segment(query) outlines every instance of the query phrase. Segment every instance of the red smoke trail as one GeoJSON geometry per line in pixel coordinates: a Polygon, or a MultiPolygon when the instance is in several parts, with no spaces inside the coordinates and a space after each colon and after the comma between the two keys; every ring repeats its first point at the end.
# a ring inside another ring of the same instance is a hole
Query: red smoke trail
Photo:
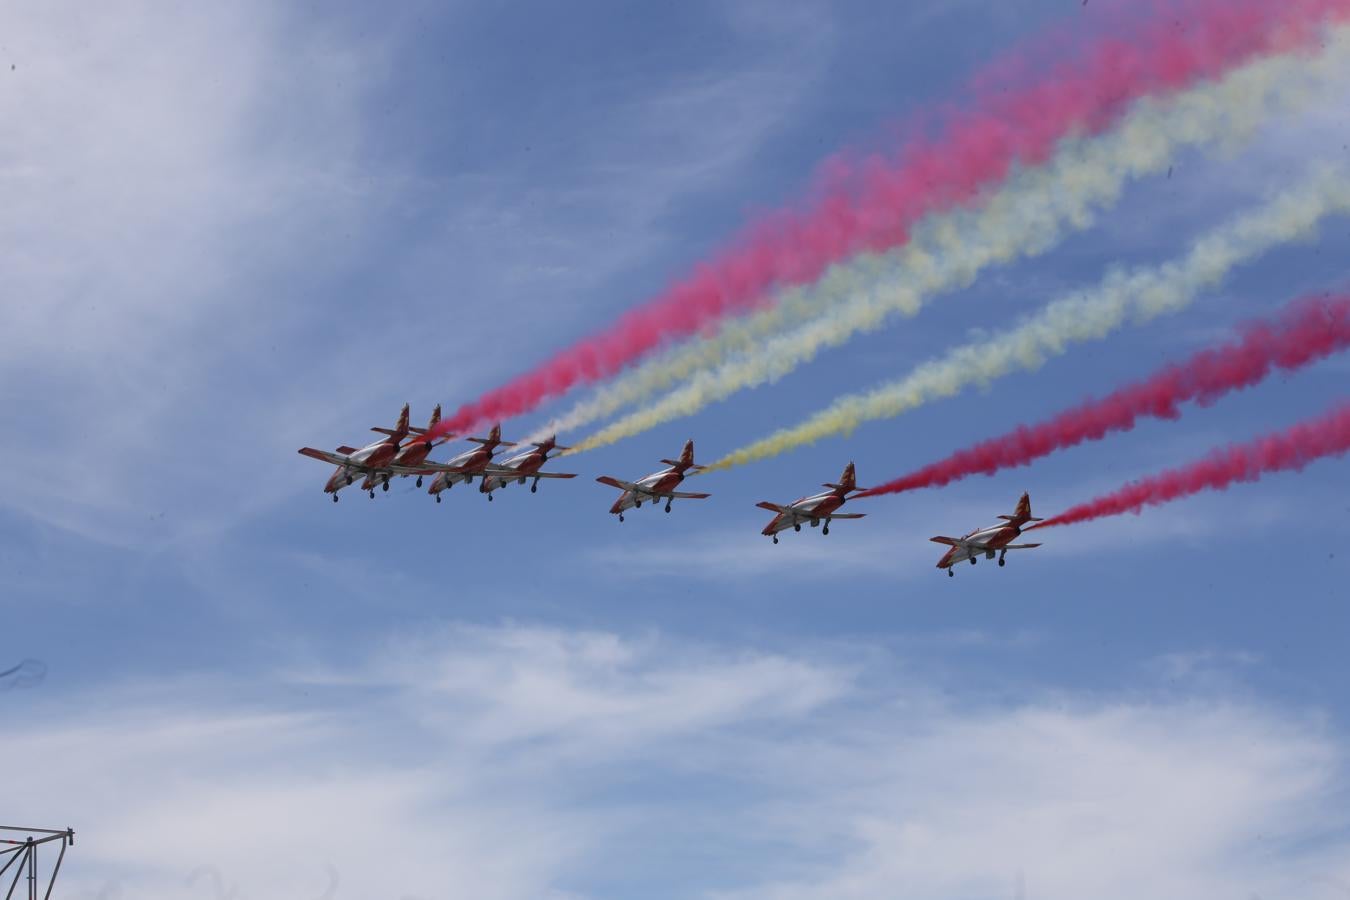
{"type": "Polygon", "coordinates": [[[1115,492],[1072,508],[1033,527],[1040,528],[1076,523],[1127,512],[1139,513],[1145,506],[1158,505],[1208,489],[1223,490],[1233,483],[1257,481],[1266,473],[1301,469],[1319,458],[1342,455],[1350,450],[1350,402],[1344,402],[1321,417],[1300,423],[1285,431],[1268,435],[1246,444],[1235,445],[1216,451],[1209,457],[1182,468],[1170,470],[1130,484],[1115,492]]]}
{"type": "Polygon", "coordinates": [[[1143,417],[1174,419],[1180,417],[1179,403],[1196,402],[1206,406],[1229,392],[1258,384],[1274,369],[1292,371],[1350,347],[1350,295],[1331,298],[1312,298],[1290,304],[1276,320],[1252,322],[1243,327],[1240,339],[1200,352],[1183,362],[1170,365],[1149,378],[1120,389],[1099,400],[1091,400],[1048,421],[981,442],[911,474],[868,490],[858,496],[871,496],[939,486],[975,474],[991,475],[1001,469],[1025,465],[1052,452],[1132,428],[1143,417]]]}
{"type": "MultiPolygon", "coordinates": [[[[533,369],[463,406],[431,431],[437,436],[520,414],[577,385],[610,377],[643,355],[671,341],[710,328],[723,317],[744,312],[765,301],[771,287],[810,283],[831,264],[861,251],[898,247],[908,239],[909,228],[923,215],[971,200],[980,190],[1003,179],[1015,165],[1033,165],[1046,160],[1065,135],[1101,132],[1140,96],[1183,88],[1266,54],[1313,46],[1324,24],[1350,16],[1350,0],[1156,0],[1141,14],[1139,2],[1122,6],[1138,18],[1138,25],[1086,41],[1076,56],[1059,61],[1034,83],[984,93],[962,110],[952,112],[936,138],[911,140],[894,159],[857,165],[836,157],[831,184],[803,210],[782,210],[751,225],[727,249],[657,297],[621,316],[616,323],[572,345],[533,369]],[[856,175],[840,177],[839,167],[856,169],[856,175]]],[[[1005,60],[992,66],[994,72],[1011,73],[1024,67],[1005,60]]]]}

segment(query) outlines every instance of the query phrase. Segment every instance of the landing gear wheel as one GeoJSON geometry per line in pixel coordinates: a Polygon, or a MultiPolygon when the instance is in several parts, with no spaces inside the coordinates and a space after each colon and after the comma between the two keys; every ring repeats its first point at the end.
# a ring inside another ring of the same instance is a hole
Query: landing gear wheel
{"type": "Polygon", "coordinates": [[[422,487],[423,483],[423,476],[418,476],[416,480],[416,487],[418,488],[422,487]]]}
{"type": "Polygon", "coordinates": [[[624,522],[624,516],[621,512],[618,517],[618,518],[621,523],[624,522]]]}
{"type": "Polygon", "coordinates": [[[642,505],[640,501],[635,501],[634,506],[634,508],[640,509],[642,505]]]}
{"type": "Polygon", "coordinates": [[[772,536],[772,541],[775,545],[779,543],[779,539],[776,534],[772,536]]]}
{"type": "Polygon", "coordinates": [[[827,522],[822,529],[822,535],[829,535],[829,526],[827,522]]]}
{"type": "Polygon", "coordinates": [[[382,490],[386,492],[389,490],[389,482],[386,478],[382,485],[382,490]]]}
{"type": "Polygon", "coordinates": [[[532,484],[530,489],[531,493],[536,493],[538,488],[538,484],[537,482],[533,484],[532,484]]]}
{"type": "Polygon", "coordinates": [[[973,556],[969,558],[969,561],[972,566],[977,564],[977,559],[973,556]]]}
{"type": "Polygon", "coordinates": [[[668,501],[664,508],[665,511],[668,515],[671,511],[671,503],[672,502],[668,501]]]}
{"type": "Polygon", "coordinates": [[[370,489],[368,493],[369,493],[369,498],[373,500],[375,496],[375,492],[374,489],[370,489]]]}
{"type": "Polygon", "coordinates": [[[334,503],[337,503],[339,498],[338,499],[338,494],[334,491],[332,498],[334,503]]]}
{"type": "Polygon", "coordinates": [[[949,568],[948,567],[947,573],[948,577],[954,577],[954,573],[953,569],[949,568]]]}
{"type": "Polygon", "coordinates": [[[1001,557],[998,561],[998,565],[1001,567],[1005,566],[1006,562],[1006,560],[1002,558],[1001,557]]]}
{"type": "Polygon", "coordinates": [[[438,493],[435,498],[437,504],[442,503],[442,499],[439,493],[438,493]]]}
{"type": "Polygon", "coordinates": [[[794,523],[794,530],[795,532],[799,532],[801,531],[801,527],[800,523],[794,523]]]}

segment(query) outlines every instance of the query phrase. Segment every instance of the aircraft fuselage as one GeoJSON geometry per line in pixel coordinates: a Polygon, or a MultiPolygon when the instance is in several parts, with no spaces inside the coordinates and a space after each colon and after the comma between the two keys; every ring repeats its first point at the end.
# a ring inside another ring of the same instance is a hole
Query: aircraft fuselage
{"type": "Polygon", "coordinates": [[[1006,523],[1001,523],[976,530],[960,538],[967,546],[952,546],[937,564],[937,568],[948,568],[955,564],[980,556],[992,557],[995,553],[1014,541],[1022,532],[1022,528],[1006,523]]]}
{"type": "Polygon", "coordinates": [[[811,523],[813,527],[819,524],[822,519],[830,515],[844,505],[845,498],[837,492],[832,490],[796,500],[788,506],[786,511],[778,513],[762,531],[763,535],[772,535],[807,522],[811,523]]]}
{"type": "Polygon", "coordinates": [[[464,452],[448,461],[447,465],[464,471],[456,472],[439,472],[431,483],[428,493],[436,495],[456,483],[473,479],[473,475],[482,473],[492,459],[495,449],[484,445],[464,452]]]}
{"type": "Polygon", "coordinates": [[[658,496],[672,491],[681,484],[686,475],[678,468],[671,467],[648,475],[633,483],[644,489],[642,493],[626,490],[612,506],[610,510],[610,514],[620,514],[642,502],[655,500],[652,495],[658,496]]]}

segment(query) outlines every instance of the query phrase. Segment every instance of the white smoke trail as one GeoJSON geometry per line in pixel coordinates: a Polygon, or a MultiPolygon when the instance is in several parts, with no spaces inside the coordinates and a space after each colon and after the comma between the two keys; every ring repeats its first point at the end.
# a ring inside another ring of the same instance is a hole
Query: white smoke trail
{"type": "Polygon", "coordinates": [[[807,420],[729,454],[708,468],[725,468],[769,457],[831,435],[849,433],[862,422],[899,415],[936,399],[950,397],[972,385],[984,385],[1013,371],[1037,369],[1050,356],[1063,354],[1072,344],[1102,339],[1131,322],[1140,324],[1187,307],[1202,291],[1218,284],[1235,266],[1253,260],[1274,247],[1313,234],[1318,223],[1329,214],[1350,213],[1350,177],[1341,169],[1319,169],[1293,188],[1199,240],[1184,257],[1160,266],[1110,272],[1099,286],[1055,301],[1020,325],[992,339],[965,345],[917,367],[906,377],[862,394],[846,395],[807,420]]]}
{"type": "Polygon", "coordinates": [[[578,444],[576,451],[604,445],[697,410],[740,389],[777,380],[827,347],[842,343],[857,332],[876,329],[892,314],[915,315],[930,295],[967,286],[988,266],[1046,252],[1067,232],[1089,228],[1097,211],[1113,205],[1128,180],[1165,170],[1181,149],[1204,145],[1230,146],[1247,138],[1272,114],[1318,99],[1339,82],[1350,47],[1350,26],[1331,30],[1326,47],[1312,58],[1297,54],[1269,57],[1236,70],[1220,81],[1161,98],[1142,99],[1116,127],[1097,137],[1067,139],[1047,165],[1021,171],[975,208],[926,217],[915,228],[910,242],[903,249],[883,254],[865,254],[833,267],[815,284],[784,292],[774,307],[728,323],[716,335],[691,342],[633,370],[537,432],[541,435],[564,432],[604,417],[683,380],[690,381],[651,406],[617,422],[578,444]],[[805,321],[805,325],[765,342],[764,338],[805,321]]]}

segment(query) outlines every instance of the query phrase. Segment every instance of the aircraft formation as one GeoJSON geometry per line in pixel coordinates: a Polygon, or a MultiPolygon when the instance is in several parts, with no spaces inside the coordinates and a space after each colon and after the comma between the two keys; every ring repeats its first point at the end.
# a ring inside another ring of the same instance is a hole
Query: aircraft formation
{"type": "MultiPolygon", "coordinates": [[[[332,495],[357,482],[372,498],[395,478],[416,478],[437,500],[456,483],[475,484],[486,496],[513,484],[576,476],[548,468],[552,454],[611,445],[781,379],[855,337],[919,315],[930,303],[959,294],[996,268],[1043,258],[1065,239],[1101,223],[1133,183],[1172,178],[1174,165],[1251,141],[1319,103],[1338,110],[1344,93],[1344,60],[1350,56],[1350,0],[1177,0],[1164,4],[1122,4],[1077,39],[1073,55],[1042,67],[1040,44],[993,63],[971,83],[1004,85],[950,101],[951,115],[894,130],[915,136],[883,153],[845,148],[829,157],[828,176],[793,202],[757,216],[709,257],[650,297],[440,418],[439,408],[426,428],[409,427],[406,406],[397,426],[368,446],[299,451],[336,467],[325,488],[332,495]],[[527,445],[506,455],[499,425],[446,463],[429,459],[440,443],[522,416],[588,386],[595,392],[556,412],[527,445]],[[571,449],[537,436],[583,430],[571,449]]],[[[694,463],[692,441],[661,470],[631,481],[605,475],[596,480],[619,493],[610,514],[709,496],[680,489],[688,475],[751,464],[951,399],[1018,373],[1031,374],[1072,349],[1164,321],[1202,303],[1239,268],[1316,234],[1319,224],[1350,215],[1350,163],[1313,152],[1301,172],[1273,171],[1269,194],[1198,232],[1167,260],[1115,266],[1008,325],[910,362],[888,380],[839,395],[795,423],[781,423],[705,466],[694,463]]],[[[1105,442],[1145,421],[1181,422],[1188,411],[1296,374],[1350,348],[1350,294],[1339,288],[1289,299],[1278,311],[1242,324],[1225,338],[1066,407],[984,439],[869,489],[858,489],[852,464],[824,490],[785,504],[763,501],[768,538],[862,516],[845,505],[862,498],[932,488],[1025,465],[1080,444],[1105,442]]],[[[1145,474],[1040,521],[1032,516],[1027,495],[995,524],[955,537],[931,538],[947,548],[937,567],[947,571],[1039,545],[1022,541],[1026,531],[1071,525],[1142,510],[1350,454],[1350,397],[1332,383],[1337,399],[1323,412],[1218,446],[1198,458],[1145,474]]]]}
{"type": "MultiPolygon", "coordinates": [[[[477,479],[478,491],[491,500],[494,492],[509,485],[531,483],[532,494],[543,479],[572,479],[576,474],[542,470],[552,452],[568,450],[552,436],[498,462],[495,458],[501,448],[517,447],[515,442],[502,440],[500,424],[493,425],[487,437],[464,438],[475,446],[442,463],[428,459],[432,450],[454,438],[451,434],[436,435],[442,407],[436,406],[426,429],[410,425],[410,405],[404,404],[394,429],[377,426],[370,428],[384,437],[363,447],[340,446],[331,452],[305,446],[299,454],[336,466],[323,488],[336,504],[343,489],[356,484],[373,499],[378,489],[387,492],[393,478],[415,478],[415,486],[421,488],[426,478],[432,479],[427,492],[442,503],[442,494],[461,482],[471,486],[477,479]]],[[[848,462],[837,482],[822,484],[826,490],[781,505],[764,500],[756,505],[774,514],[761,533],[778,545],[780,533],[790,529],[799,533],[806,524],[828,536],[832,520],[861,519],[866,514],[839,512],[849,498],[865,490],[857,486],[854,462],[848,462]]],[[[661,459],[664,468],[631,482],[604,474],[595,481],[621,492],[608,511],[622,522],[626,511],[664,502],[665,513],[671,513],[673,500],[703,500],[711,494],[676,490],[688,475],[706,468],[694,462],[694,441],[687,440],[678,459],[661,459]]],[[[1031,516],[1029,495],[1023,494],[1013,515],[1003,515],[999,524],[977,529],[961,537],[936,536],[930,540],[950,547],[936,565],[954,576],[954,564],[967,561],[973,566],[981,555],[1003,567],[1008,550],[1036,548],[1041,544],[1013,544],[1027,523],[1042,521],[1031,516]]]]}

